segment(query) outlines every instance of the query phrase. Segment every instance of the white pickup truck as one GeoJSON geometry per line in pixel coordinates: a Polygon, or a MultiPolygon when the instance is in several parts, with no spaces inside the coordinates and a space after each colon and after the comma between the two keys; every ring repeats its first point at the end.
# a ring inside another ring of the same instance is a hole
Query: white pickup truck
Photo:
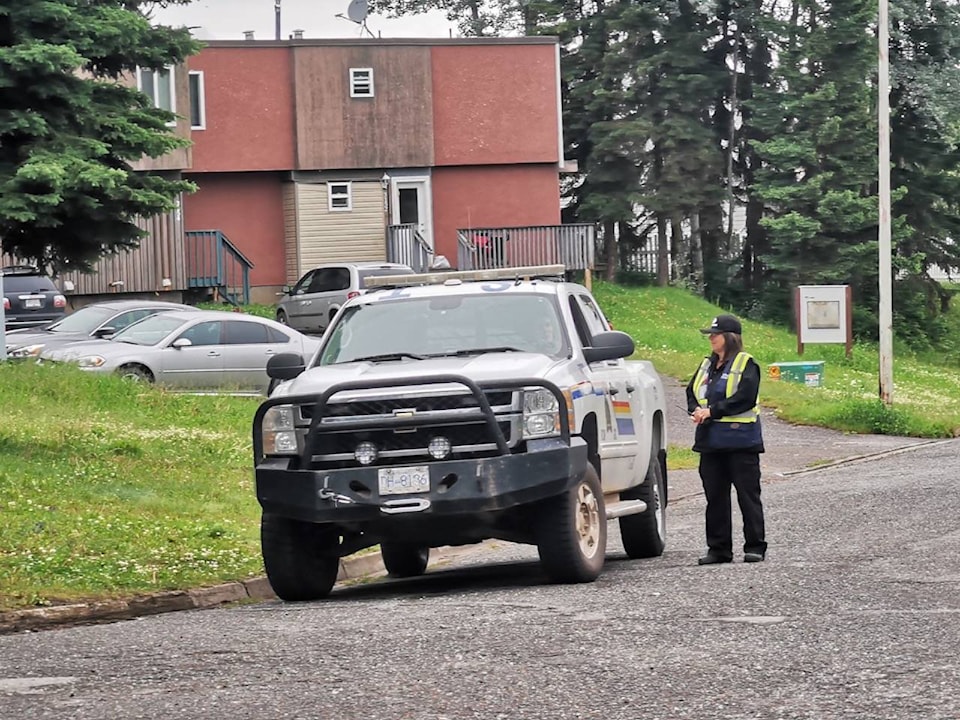
{"type": "Polygon", "coordinates": [[[312,359],[284,353],[271,359],[266,372],[280,384],[258,410],[254,422],[256,492],[262,508],[262,552],[268,578],[280,599],[307,600],[326,597],[335,583],[340,558],[378,543],[387,572],[405,578],[425,572],[431,548],[475,543],[492,538],[537,545],[545,576],[555,582],[588,582],[600,575],[605,559],[608,519],[619,518],[623,547],[630,558],[659,556],[664,550],[667,495],[664,390],[650,362],[625,360],[635,351],[632,338],[612,329],[587,288],[563,280],[563,265],[464,272],[447,272],[377,278],[368,281],[369,292],[348,302],[336,316],[312,359]]]}

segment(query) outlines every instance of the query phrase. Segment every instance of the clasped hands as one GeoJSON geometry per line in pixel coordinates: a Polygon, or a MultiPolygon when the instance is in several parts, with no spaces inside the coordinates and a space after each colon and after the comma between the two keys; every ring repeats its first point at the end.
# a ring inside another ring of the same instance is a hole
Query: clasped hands
{"type": "Polygon", "coordinates": [[[710,419],[711,415],[709,408],[700,407],[694,410],[691,414],[692,421],[696,424],[700,424],[705,421],[710,419]]]}

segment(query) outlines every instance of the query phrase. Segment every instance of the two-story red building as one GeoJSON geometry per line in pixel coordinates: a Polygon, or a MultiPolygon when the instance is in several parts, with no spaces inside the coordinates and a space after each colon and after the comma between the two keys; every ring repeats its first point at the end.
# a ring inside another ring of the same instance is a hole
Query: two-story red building
{"type": "Polygon", "coordinates": [[[198,186],[197,192],[183,197],[182,213],[150,225],[151,238],[127,259],[106,260],[98,276],[77,279],[79,292],[102,293],[115,274],[132,273],[139,264],[167,263],[131,284],[122,278],[124,292],[173,291],[223,284],[238,287],[236,273],[224,280],[225,267],[242,255],[249,264],[250,301],[273,303],[277,290],[317,263],[346,260],[402,259],[418,249],[445,256],[455,267],[462,256],[464,234],[474,228],[555,227],[560,221],[559,175],[563,168],[558,45],[555,38],[530,37],[486,39],[296,39],[281,41],[212,41],[183,68],[171,68],[165,73],[140,72],[138,83],[158,103],[182,116],[176,131],[190,133],[193,148],[140,164],[143,170],[178,172],[198,186]]]}

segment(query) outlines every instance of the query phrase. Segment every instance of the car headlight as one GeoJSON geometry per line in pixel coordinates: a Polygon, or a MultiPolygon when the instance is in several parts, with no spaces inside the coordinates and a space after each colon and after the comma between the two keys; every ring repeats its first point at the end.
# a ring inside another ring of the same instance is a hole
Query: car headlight
{"type": "Polygon", "coordinates": [[[34,344],[20,347],[10,350],[8,348],[8,358],[23,358],[38,357],[45,346],[42,344],[34,344]]]}
{"type": "Polygon", "coordinates": [[[294,422],[294,408],[290,405],[277,405],[269,408],[265,413],[261,425],[261,436],[264,455],[298,455],[298,450],[296,432],[294,422]]]}
{"type": "Polygon", "coordinates": [[[84,357],[80,357],[77,362],[78,366],[82,368],[98,368],[103,366],[107,360],[101,356],[86,356],[84,357]]]}
{"type": "Polygon", "coordinates": [[[523,394],[523,407],[522,434],[525,439],[539,438],[555,436],[560,434],[560,427],[559,404],[554,394],[545,388],[525,390],[523,394]]]}

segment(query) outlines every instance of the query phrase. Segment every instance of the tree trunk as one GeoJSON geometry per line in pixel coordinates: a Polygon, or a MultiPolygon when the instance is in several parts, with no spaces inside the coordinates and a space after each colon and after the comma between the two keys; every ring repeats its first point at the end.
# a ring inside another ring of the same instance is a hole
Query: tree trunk
{"type": "Polygon", "coordinates": [[[669,283],[669,261],[670,259],[667,234],[667,218],[659,213],[657,215],[657,285],[661,287],[666,287],[669,283]]]}
{"type": "Polygon", "coordinates": [[[703,252],[700,231],[700,219],[699,212],[695,212],[691,217],[690,255],[691,265],[691,279],[698,294],[702,295],[704,290],[703,271],[703,252]]]}
{"type": "Polygon", "coordinates": [[[615,222],[611,220],[604,220],[603,225],[604,249],[604,254],[606,266],[605,271],[605,279],[611,281],[615,280],[618,267],[618,251],[615,233],[615,222]]]}
{"type": "Polygon", "coordinates": [[[686,244],[684,240],[682,224],[682,217],[678,214],[674,214],[671,220],[671,240],[672,276],[671,280],[676,280],[687,275],[689,266],[688,256],[686,250],[686,244]]]}

